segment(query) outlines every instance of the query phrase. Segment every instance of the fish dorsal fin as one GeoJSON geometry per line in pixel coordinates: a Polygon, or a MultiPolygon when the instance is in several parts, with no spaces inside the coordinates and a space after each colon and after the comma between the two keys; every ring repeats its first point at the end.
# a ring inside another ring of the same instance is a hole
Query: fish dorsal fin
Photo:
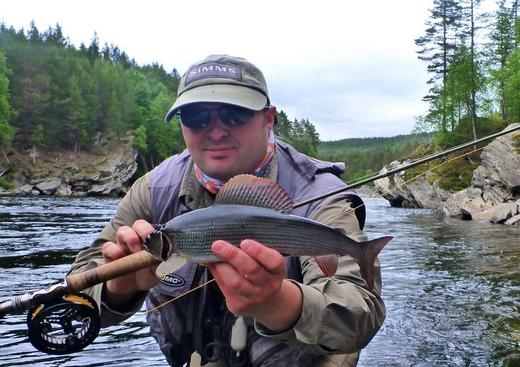
{"type": "Polygon", "coordinates": [[[289,212],[293,206],[293,202],[286,191],[279,185],[268,179],[247,174],[241,174],[230,179],[222,188],[217,195],[215,200],[215,204],[235,204],[255,206],[268,208],[283,212],[289,212]]]}

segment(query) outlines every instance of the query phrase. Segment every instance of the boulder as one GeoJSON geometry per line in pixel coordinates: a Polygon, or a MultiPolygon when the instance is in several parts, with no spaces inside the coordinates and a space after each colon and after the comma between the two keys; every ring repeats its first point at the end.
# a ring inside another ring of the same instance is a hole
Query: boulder
{"type": "MultiPolygon", "coordinates": [[[[471,187],[454,194],[443,206],[443,212],[450,216],[466,219],[473,219],[495,223],[513,224],[518,222],[515,218],[520,212],[520,153],[515,145],[515,141],[520,135],[520,131],[504,135],[495,139],[484,148],[481,155],[482,160],[481,164],[473,173],[471,187]]],[[[509,129],[520,124],[509,125],[509,129]]]]}
{"type": "Polygon", "coordinates": [[[66,184],[62,184],[56,191],[55,194],[56,196],[67,197],[71,196],[72,194],[72,190],[70,185],[66,184]]]}
{"type": "Polygon", "coordinates": [[[62,183],[61,179],[57,178],[51,178],[47,180],[46,180],[35,185],[34,188],[42,193],[46,195],[51,195],[60,187],[62,183]]]}
{"type": "Polygon", "coordinates": [[[33,185],[29,184],[26,184],[20,187],[15,190],[15,194],[20,195],[30,195],[33,190],[33,185]]]}
{"type": "Polygon", "coordinates": [[[477,213],[473,215],[473,219],[483,221],[487,221],[493,223],[505,223],[509,219],[517,215],[518,211],[518,202],[506,202],[494,206],[486,210],[477,213]]]}
{"type": "MultiPolygon", "coordinates": [[[[439,187],[436,183],[431,184],[427,181],[431,174],[422,175],[408,183],[404,171],[388,177],[377,180],[374,183],[376,189],[379,194],[389,201],[391,206],[398,207],[416,207],[423,208],[438,209],[442,207],[443,202],[449,198],[449,193],[439,187]]],[[[383,168],[379,173],[382,174],[399,168],[410,163],[410,161],[405,161],[401,162],[395,161],[383,168]]]]}
{"type": "Polygon", "coordinates": [[[504,224],[509,225],[520,225],[520,214],[518,214],[514,216],[507,220],[504,224]]]}
{"type": "Polygon", "coordinates": [[[92,178],[90,187],[87,192],[88,195],[101,195],[118,196],[124,191],[125,185],[135,173],[137,169],[137,152],[128,149],[124,154],[106,162],[104,167],[101,168],[99,174],[92,178]]]}
{"type": "Polygon", "coordinates": [[[448,199],[442,206],[442,210],[446,216],[467,220],[471,220],[475,214],[492,208],[492,204],[484,200],[482,196],[482,189],[471,187],[453,194],[448,199]]]}

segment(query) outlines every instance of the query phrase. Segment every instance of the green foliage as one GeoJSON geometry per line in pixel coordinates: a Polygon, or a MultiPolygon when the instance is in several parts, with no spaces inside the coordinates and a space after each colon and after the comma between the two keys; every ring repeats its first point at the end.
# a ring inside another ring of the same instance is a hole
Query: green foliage
{"type": "MultiPolygon", "coordinates": [[[[470,118],[467,116],[461,119],[454,130],[448,134],[436,134],[434,141],[438,145],[440,149],[444,149],[450,147],[470,141],[469,137],[471,137],[472,126],[470,118]]],[[[483,118],[479,118],[477,126],[477,136],[486,136],[497,132],[505,128],[507,124],[500,119],[483,118]]]]}
{"type": "Polygon", "coordinates": [[[441,160],[432,161],[405,171],[406,180],[410,180],[434,168],[428,178],[430,184],[436,183],[441,188],[448,191],[453,192],[459,191],[470,186],[474,170],[479,166],[480,162],[479,152],[476,152],[463,159],[459,157],[463,154],[467,153],[471,150],[458,152],[441,160]],[[438,165],[444,163],[441,169],[438,165]]]}
{"type": "Polygon", "coordinates": [[[313,124],[307,119],[290,121],[283,110],[277,113],[277,123],[274,128],[275,134],[280,138],[294,147],[301,152],[310,156],[316,157],[318,154],[318,146],[320,143],[319,136],[313,124]]]}
{"type": "Polygon", "coordinates": [[[422,133],[423,134],[402,135],[394,137],[384,138],[383,137],[346,139],[335,141],[324,142],[320,143],[318,158],[329,161],[338,161],[346,163],[346,170],[343,177],[347,182],[353,182],[360,179],[380,171],[383,166],[390,163],[395,160],[401,160],[412,156],[418,147],[422,146],[431,139],[431,135],[422,133]]]}
{"type": "Polygon", "coordinates": [[[489,64],[503,59],[497,52],[507,53],[510,48],[510,41],[507,37],[505,28],[510,27],[511,23],[505,22],[503,18],[496,27],[496,31],[491,33],[495,37],[490,37],[497,51],[491,57],[484,52],[477,33],[486,23],[487,15],[479,10],[480,0],[434,0],[431,16],[427,23],[425,34],[416,40],[416,44],[422,48],[418,52],[418,58],[428,63],[427,70],[433,75],[429,82],[432,86],[428,95],[423,98],[430,104],[428,114],[418,121],[423,125],[427,124],[445,138],[452,134],[462,120],[469,117],[471,121],[471,129],[465,139],[469,140],[477,137],[479,114],[484,114],[494,107],[495,103],[490,100],[489,79],[491,74],[489,64]]]}
{"type": "Polygon", "coordinates": [[[10,125],[9,121],[12,115],[12,111],[9,102],[9,86],[8,73],[9,71],[6,64],[6,60],[3,54],[0,51],[0,143],[3,145],[10,144],[14,138],[15,132],[15,128],[10,125]]]}
{"type": "Polygon", "coordinates": [[[5,178],[4,177],[0,177],[0,188],[7,190],[9,190],[14,187],[13,186],[12,182],[11,182],[5,178]]]}
{"type": "Polygon", "coordinates": [[[142,152],[146,151],[148,147],[146,139],[147,135],[146,132],[146,128],[144,125],[140,125],[138,128],[133,131],[133,135],[132,146],[142,152]]]}
{"type": "Polygon", "coordinates": [[[126,137],[128,130],[137,133],[134,143],[151,167],[169,155],[179,152],[183,147],[179,126],[166,125],[163,119],[175,96],[180,77],[175,70],[168,74],[161,66],[156,64],[140,67],[115,45],[100,48],[98,38],[95,33],[90,45],[76,49],[67,42],[59,25],[42,33],[32,22],[26,34],[0,22],[0,132],[2,141],[13,140],[16,145],[26,149],[34,145],[47,149],[55,148],[80,150],[89,148],[100,134],[116,140],[126,137]],[[9,86],[12,95],[7,95],[9,86]]]}
{"type": "Polygon", "coordinates": [[[516,153],[520,155],[520,135],[517,134],[512,138],[513,142],[513,146],[516,153]]]}

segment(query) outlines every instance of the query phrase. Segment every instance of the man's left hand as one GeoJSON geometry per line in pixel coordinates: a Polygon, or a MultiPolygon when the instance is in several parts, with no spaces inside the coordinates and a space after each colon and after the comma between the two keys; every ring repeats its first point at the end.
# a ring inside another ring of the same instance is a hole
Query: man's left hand
{"type": "Polygon", "coordinates": [[[225,241],[217,241],[213,243],[212,250],[223,262],[207,264],[226,300],[227,306],[232,314],[252,317],[274,332],[287,330],[296,323],[300,316],[302,307],[302,294],[300,288],[295,284],[285,279],[285,263],[284,258],[280,253],[253,240],[244,240],[238,248],[225,241]]]}

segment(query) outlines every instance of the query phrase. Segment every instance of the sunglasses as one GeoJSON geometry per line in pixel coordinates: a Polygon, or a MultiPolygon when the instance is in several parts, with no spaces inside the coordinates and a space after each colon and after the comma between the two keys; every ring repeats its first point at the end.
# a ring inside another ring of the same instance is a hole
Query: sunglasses
{"type": "Polygon", "coordinates": [[[223,123],[228,126],[233,127],[241,126],[249,122],[254,117],[255,111],[241,107],[230,105],[222,105],[221,107],[214,109],[208,109],[197,104],[193,104],[182,107],[179,112],[181,122],[184,126],[194,130],[198,130],[203,129],[209,126],[212,112],[216,112],[223,123]]]}

